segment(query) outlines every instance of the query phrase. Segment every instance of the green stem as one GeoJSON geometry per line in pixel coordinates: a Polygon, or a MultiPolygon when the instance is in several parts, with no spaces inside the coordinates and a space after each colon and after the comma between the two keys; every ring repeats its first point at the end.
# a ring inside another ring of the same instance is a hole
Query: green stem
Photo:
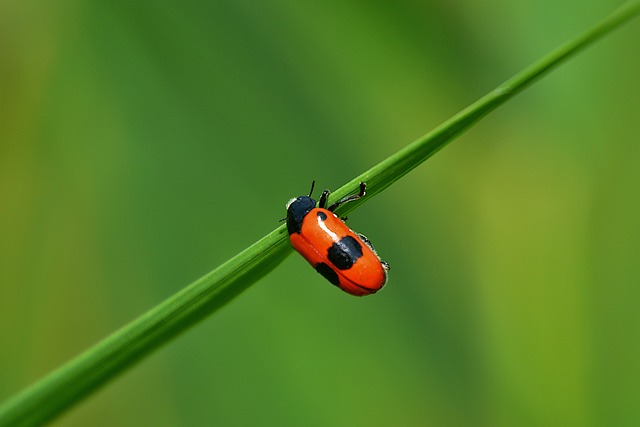
{"type": "MultiPolygon", "coordinates": [[[[367,193],[370,197],[382,191],[430,157],[469,128],[487,114],[523,90],[552,69],[576,53],[633,17],[640,13],[640,1],[628,1],[596,25],[577,37],[565,43],[512,77],[466,108],[431,131],[355,178],[333,193],[334,197],[339,198],[353,192],[361,181],[367,182],[367,193]]],[[[349,212],[366,199],[347,204],[349,212]]],[[[347,210],[339,210],[341,214],[347,210]]]]}
{"type": "MultiPolygon", "coordinates": [[[[281,226],[242,252],[104,340],[4,403],[0,408],[0,426],[24,426],[41,424],[52,419],[163,344],[221,307],[275,267],[291,252],[285,227],[281,226]]],[[[640,12],[640,1],[629,1],[597,25],[577,38],[563,45],[510,79],[435,129],[355,178],[334,192],[330,198],[334,200],[354,191],[361,180],[367,182],[369,196],[347,205],[339,213],[345,213],[386,188],[423,162],[491,111],[521,91],[555,66],[640,12]]]]}

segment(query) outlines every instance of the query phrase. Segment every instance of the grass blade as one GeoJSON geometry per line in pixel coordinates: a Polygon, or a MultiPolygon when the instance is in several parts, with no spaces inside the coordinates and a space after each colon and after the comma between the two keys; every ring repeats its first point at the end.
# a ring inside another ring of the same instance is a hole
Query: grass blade
{"type": "MultiPolygon", "coordinates": [[[[280,263],[291,252],[284,224],[225,263],[55,371],[7,401],[0,408],[0,426],[17,425],[25,426],[42,424],[52,419],[163,344],[221,307],[280,263]]],[[[356,189],[360,181],[367,181],[369,197],[382,191],[423,162],[490,112],[511,98],[560,63],[640,12],[640,1],[631,1],[622,6],[593,28],[555,50],[498,87],[435,129],[355,178],[332,194],[331,200],[343,197],[356,189]]],[[[338,209],[341,214],[348,212],[367,199],[368,197],[338,209]]]]}
{"type": "MultiPolygon", "coordinates": [[[[513,97],[555,67],[609,32],[640,13],[640,1],[631,1],[624,4],[596,25],[577,37],[565,43],[523,70],[439,126],[355,178],[334,192],[333,196],[338,199],[354,192],[361,180],[367,183],[367,194],[371,196],[379,193],[426,160],[469,128],[487,114],[513,97]]],[[[338,209],[341,214],[353,209],[366,200],[362,199],[346,205],[344,210],[338,209]]]]}

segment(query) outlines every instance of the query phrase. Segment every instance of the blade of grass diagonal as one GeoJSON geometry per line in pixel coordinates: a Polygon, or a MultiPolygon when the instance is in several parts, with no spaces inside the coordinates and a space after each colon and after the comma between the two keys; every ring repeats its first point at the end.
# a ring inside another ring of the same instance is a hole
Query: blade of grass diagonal
{"type": "Polygon", "coordinates": [[[285,228],[279,227],[239,254],[152,309],[13,398],[0,407],[0,426],[20,426],[39,425],[51,419],[94,390],[176,335],[186,330],[204,317],[220,308],[278,265],[291,252],[285,228]]]}
{"type": "MultiPolygon", "coordinates": [[[[280,263],[292,251],[287,241],[286,229],[283,225],[225,263],[50,374],[0,405],[0,426],[25,426],[42,424],[52,419],[163,344],[220,308],[280,263]]],[[[361,181],[367,182],[368,197],[346,205],[337,211],[343,214],[353,209],[373,195],[379,193],[423,162],[490,112],[508,100],[572,55],[639,13],[640,1],[631,1],[622,6],[590,30],[563,45],[501,85],[438,127],[350,181],[332,194],[331,199],[335,200],[353,192],[361,181]]]]}
{"type": "Polygon", "coordinates": [[[516,95],[544,75],[579,51],[596,41],[609,32],[640,13],[640,1],[631,1],[624,4],[596,25],[577,37],[563,44],[542,58],[532,64],[442,124],[350,181],[332,193],[331,202],[353,193],[358,187],[359,182],[363,181],[367,183],[367,193],[369,197],[355,201],[337,209],[342,215],[356,208],[370,197],[382,191],[426,160],[486,115],[516,95]]]}

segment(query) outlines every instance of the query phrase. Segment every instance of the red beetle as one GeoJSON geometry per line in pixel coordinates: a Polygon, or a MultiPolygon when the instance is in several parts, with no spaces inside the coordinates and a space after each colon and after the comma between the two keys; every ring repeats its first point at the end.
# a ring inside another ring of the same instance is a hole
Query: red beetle
{"type": "Polygon", "coordinates": [[[389,265],[380,259],[370,241],[364,236],[351,230],[333,211],[341,204],[361,198],[366,194],[366,184],[361,181],[359,193],[344,198],[326,208],[329,190],[324,190],[316,208],[316,201],[311,196],[315,184],[314,180],[309,196],[301,196],[290,200],[287,204],[287,215],[286,220],[291,244],[320,274],[347,293],[357,296],[369,295],[381,289],[386,282],[389,265]]]}

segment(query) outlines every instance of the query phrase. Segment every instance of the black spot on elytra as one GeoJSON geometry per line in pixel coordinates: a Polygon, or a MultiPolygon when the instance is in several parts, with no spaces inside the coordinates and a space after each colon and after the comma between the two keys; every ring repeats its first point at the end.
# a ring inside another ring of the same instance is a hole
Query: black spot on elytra
{"type": "Polygon", "coordinates": [[[341,241],[336,242],[329,248],[327,256],[330,261],[340,270],[346,270],[351,268],[363,254],[361,245],[353,236],[346,236],[339,240],[341,241]]]}
{"type": "Polygon", "coordinates": [[[317,212],[317,216],[321,221],[325,221],[327,219],[327,215],[323,212],[321,211],[319,211],[317,212]]]}
{"type": "Polygon", "coordinates": [[[337,274],[334,270],[331,269],[331,267],[324,263],[321,263],[316,266],[316,271],[326,278],[327,280],[336,286],[339,286],[339,278],[337,274]]]}

